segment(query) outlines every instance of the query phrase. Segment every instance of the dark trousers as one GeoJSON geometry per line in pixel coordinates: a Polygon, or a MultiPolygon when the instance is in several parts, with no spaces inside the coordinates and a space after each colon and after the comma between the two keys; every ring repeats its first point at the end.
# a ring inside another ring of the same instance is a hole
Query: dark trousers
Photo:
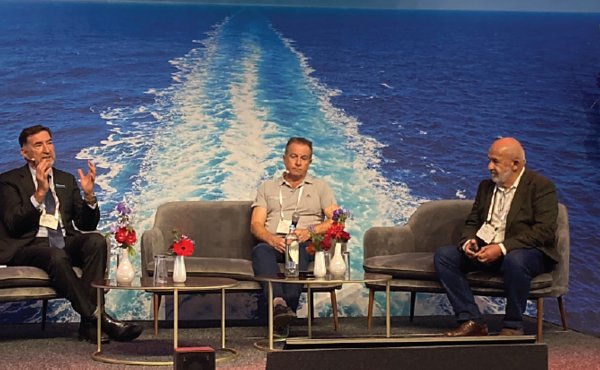
{"type": "Polygon", "coordinates": [[[448,298],[459,322],[471,320],[482,322],[482,316],[475,302],[473,294],[465,276],[468,271],[487,271],[501,274],[504,280],[504,288],[506,296],[506,305],[503,325],[508,328],[522,329],[523,325],[522,315],[526,308],[527,298],[529,294],[531,281],[535,276],[550,270],[553,264],[552,260],[537,248],[524,248],[511,251],[494,263],[484,264],[469,258],[455,246],[446,246],[437,250],[434,259],[435,268],[438,276],[447,293],[448,298]]]}
{"type": "MultiPolygon", "coordinates": [[[[252,257],[253,263],[253,268],[255,276],[272,277],[277,277],[280,272],[279,263],[284,263],[285,259],[284,253],[279,252],[269,245],[263,242],[256,245],[253,249],[252,257]]],[[[280,297],[284,299],[289,307],[295,312],[299,304],[299,299],[302,292],[303,284],[290,284],[272,283],[273,298],[280,297]]],[[[307,271],[311,257],[306,250],[307,243],[300,243],[299,254],[299,271],[307,271]]],[[[261,282],[264,296],[268,299],[268,283],[261,282]]],[[[273,302],[267,302],[269,305],[273,302]]]]}
{"type": "Polygon", "coordinates": [[[107,258],[107,248],[104,236],[98,233],[87,233],[78,235],[65,237],[65,249],[50,247],[47,238],[36,238],[34,242],[20,249],[9,263],[11,265],[32,266],[37,267],[47,272],[50,277],[52,285],[60,295],[70,301],[73,309],[84,318],[90,318],[96,309],[97,301],[96,289],[91,286],[92,281],[101,281],[104,277],[107,258]],[[78,277],[73,269],[74,266],[82,268],[82,278],[78,277]]]}

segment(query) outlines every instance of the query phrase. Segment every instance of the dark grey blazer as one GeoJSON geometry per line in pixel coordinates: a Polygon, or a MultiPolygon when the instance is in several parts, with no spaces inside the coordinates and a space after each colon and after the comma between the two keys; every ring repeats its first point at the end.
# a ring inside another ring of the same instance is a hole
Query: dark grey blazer
{"type": "MultiPolygon", "coordinates": [[[[29,169],[26,164],[25,166],[8,171],[0,175],[0,263],[8,263],[12,258],[18,249],[32,242],[38,230],[40,214],[32,204],[29,197],[35,193],[35,185],[29,169]]],[[[81,193],[74,176],[63,171],[53,168],[55,190],[60,202],[60,210],[62,221],[68,237],[80,233],[74,226],[80,230],[87,231],[95,230],[100,218],[99,207],[93,209],[86,205],[82,198],[81,193]]]]}
{"type": "MultiPolygon", "coordinates": [[[[550,180],[539,174],[526,168],[517,188],[507,218],[504,245],[508,252],[519,248],[534,247],[539,249],[555,261],[559,258],[558,253],[554,246],[554,241],[558,210],[558,203],[555,185],[550,180]]],[[[490,178],[480,183],[472,209],[465,223],[460,243],[461,247],[469,239],[474,238],[478,230],[486,220],[494,191],[495,184],[490,178]]],[[[477,241],[483,246],[482,240],[477,241]]]]}

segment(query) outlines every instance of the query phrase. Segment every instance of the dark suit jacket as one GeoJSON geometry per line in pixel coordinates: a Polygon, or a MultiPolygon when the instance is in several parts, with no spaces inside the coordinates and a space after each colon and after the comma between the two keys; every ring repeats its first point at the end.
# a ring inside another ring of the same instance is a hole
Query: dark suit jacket
{"type": "MultiPolygon", "coordinates": [[[[558,203],[555,185],[545,177],[533,171],[526,168],[516,190],[507,218],[504,245],[508,252],[520,248],[534,247],[539,249],[555,261],[559,260],[559,256],[554,243],[558,210],[558,203]]],[[[489,179],[481,182],[471,211],[465,223],[460,244],[461,247],[468,239],[475,238],[478,230],[486,220],[494,191],[495,183],[489,179]]],[[[479,246],[486,244],[478,239],[479,246]]]]}
{"type": "MultiPolygon", "coordinates": [[[[18,249],[32,242],[36,235],[39,227],[40,213],[32,204],[30,199],[35,191],[35,185],[29,167],[25,166],[0,174],[0,263],[8,263],[12,258],[18,249]]],[[[83,201],[80,190],[74,176],[63,171],[53,168],[55,190],[60,202],[60,211],[63,224],[67,237],[80,233],[74,226],[80,230],[87,231],[95,230],[100,218],[99,208],[92,209],[83,201]]]]}

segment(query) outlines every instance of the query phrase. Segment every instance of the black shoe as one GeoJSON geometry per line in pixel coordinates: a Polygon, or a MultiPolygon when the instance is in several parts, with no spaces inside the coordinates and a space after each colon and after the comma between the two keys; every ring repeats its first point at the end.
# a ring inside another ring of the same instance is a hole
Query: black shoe
{"type": "Polygon", "coordinates": [[[274,338],[284,338],[284,339],[289,337],[290,330],[290,326],[288,325],[282,327],[274,329],[274,338]]]}
{"type": "Polygon", "coordinates": [[[288,307],[280,304],[276,304],[273,309],[273,325],[275,329],[283,328],[289,324],[297,315],[288,307]]]}
{"type": "Polygon", "coordinates": [[[101,319],[102,327],[102,331],[106,333],[112,339],[118,341],[131,341],[137,338],[142,333],[143,329],[142,327],[136,324],[119,321],[114,319],[107,314],[103,312],[101,319]]]}
{"type": "MultiPolygon", "coordinates": [[[[79,336],[79,340],[83,341],[87,341],[93,343],[97,343],[97,329],[96,322],[92,319],[87,320],[83,319],[80,323],[79,330],[78,329],[79,336]]],[[[101,333],[101,343],[105,344],[110,342],[108,335],[104,333],[101,333]]]]}

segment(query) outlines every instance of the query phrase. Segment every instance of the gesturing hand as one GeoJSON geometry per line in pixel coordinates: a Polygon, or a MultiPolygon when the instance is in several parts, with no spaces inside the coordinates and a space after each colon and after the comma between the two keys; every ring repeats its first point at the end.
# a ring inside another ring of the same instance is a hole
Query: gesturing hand
{"type": "Polygon", "coordinates": [[[36,176],[37,188],[34,196],[39,203],[43,202],[46,195],[50,188],[49,180],[50,172],[52,168],[52,161],[44,158],[39,161],[36,165],[36,176]]]}
{"type": "Polygon", "coordinates": [[[78,172],[82,189],[86,195],[92,195],[95,182],[96,174],[96,169],[93,163],[88,160],[88,169],[89,167],[88,173],[84,175],[82,169],[78,169],[78,172]]]}

